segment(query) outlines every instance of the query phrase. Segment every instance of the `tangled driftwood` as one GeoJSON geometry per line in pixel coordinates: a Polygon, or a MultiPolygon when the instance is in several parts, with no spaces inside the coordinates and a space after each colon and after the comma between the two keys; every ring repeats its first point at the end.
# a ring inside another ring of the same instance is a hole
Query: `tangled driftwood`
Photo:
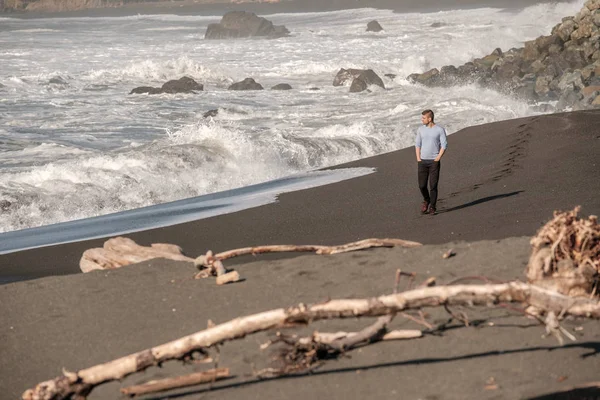
{"type": "Polygon", "coordinates": [[[527,304],[550,313],[600,319],[600,302],[589,299],[579,299],[575,302],[573,298],[536,286],[519,282],[490,285],[465,285],[430,287],[421,288],[401,293],[366,299],[351,299],[331,300],[324,303],[309,306],[302,304],[286,309],[282,308],[238,318],[179,339],[108,362],[75,372],[66,372],[57,378],[43,382],[23,394],[23,400],[57,400],[87,396],[94,387],[105,382],[121,379],[131,374],[172,359],[181,359],[198,350],[202,350],[232,340],[239,339],[251,334],[290,324],[307,324],[311,322],[325,319],[388,316],[407,310],[448,305],[477,306],[488,306],[501,303],[516,303],[527,304]]]}
{"type": "Polygon", "coordinates": [[[95,248],[89,249],[84,252],[80,261],[80,268],[84,273],[94,270],[100,270],[120,268],[120,267],[156,258],[164,258],[179,261],[193,262],[195,260],[184,255],[181,248],[177,245],[161,243],[154,243],[150,247],[140,246],[131,239],[122,237],[117,237],[107,240],[104,244],[103,248],[95,248]]]}
{"type": "Polygon", "coordinates": [[[576,217],[581,208],[577,206],[574,210],[566,212],[554,212],[554,218],[541,228],[531,240],[532,250],[526,273],[529,282],[573,297],[582,296],[594,296],[598,294],[598,288],[600,281],[600,227],[596,216],[590,216],[587,220],[576,217]]]}

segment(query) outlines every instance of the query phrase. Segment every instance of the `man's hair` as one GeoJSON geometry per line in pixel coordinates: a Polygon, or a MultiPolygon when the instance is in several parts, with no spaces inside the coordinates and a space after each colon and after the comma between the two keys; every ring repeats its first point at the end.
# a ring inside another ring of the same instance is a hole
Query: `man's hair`
{"type": "Polygon", "coordinates": [[[422,112],[422,115],[428,115],[430,116],[432,121],[434,121],[434,112],[432,110],[428,109],[422,112]]]}

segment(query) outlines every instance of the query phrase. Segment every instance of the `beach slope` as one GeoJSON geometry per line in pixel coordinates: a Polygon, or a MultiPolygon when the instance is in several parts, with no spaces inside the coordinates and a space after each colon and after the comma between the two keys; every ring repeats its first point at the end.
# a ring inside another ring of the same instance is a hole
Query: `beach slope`
{"type": "MultiPolygon", "coordinates": [[[[194,266],[174,261],[154,260],[116,270],[45,278],[0,285],[0,351],[0,392],[7,398],[18,398],[25,389],[60,374],[62,369],[76,370],[157,345],[205,328],[209,319],[219,324],[235,317],[304,302],[312,303],[331,298],[369,297],[392,292],[396,269],[418,272],[418,282],[434,275],[440,284],[465,276],[483,276],[503,280],[522,278],[529,255],[529,237],[552,216],[552,211],[582,205],[582,215],[600,214],[599,195],[600,111],[589,111],[524,118],[467,128],[449,137],[449,150],[442,162],[439,215],[420,216],[413,147],[338,167],[359,166],[378,168],[374,174],[321,187],[282,195],[277,203],[199,221],[128,235],[141,244],[164,242],[179,244],[191,256],[245,246],[281,243],[302,244],[338,244],[370,237],[394,237],[423,242],[427,246],[411,249],[378,249],[332,256],[250,257],[225,263],[239,271],[246,281],[219,288],[212,280],[193,280],[194,266]],[[444,260],[442,254],[451,247],[458,255],[444,260]]],[[[595,321],[565,320],[565,325],[578,339],[560,347],[554,338],[541,338],[545,330],[534,321],[500,307],[490,311],[467,311],[472,325],[465,327],[453,321],[445,331],[415,341],[379,343],[351,353],[351,357],[331,362],[311,375],[258,381],[251,376],[254,369],[268,366],[269,353],[257,348],[269,338],[262,333],[223,347],[218,364],[231,368],[235,378],[214,384],[212,392],[201,386],[178,391],[169,398],[281,399],[390,397],[440,399],[488,398],[531,398],[596,380],[600,364],[600,332],[595,321]]],[[[35,276],[77,272],[79,259],[84,249],[102,245],[103,239],[0,255],[0,271],[35,276]]],[[[107,384],[92,393],[91,399],[117,398],[119,387],[207,367],[169,363],[118,383],[107,384]]],[[[369,319],[323,322],[305,329],[305,334],[316,328],[324,331],[357,330],[370,323],[369,319]]],[[[448,321],[449,315],[437,309],[428,316],[436,325],[448,321]]],[[[398,316],[393,328],[423,328],[398,316]]]]}

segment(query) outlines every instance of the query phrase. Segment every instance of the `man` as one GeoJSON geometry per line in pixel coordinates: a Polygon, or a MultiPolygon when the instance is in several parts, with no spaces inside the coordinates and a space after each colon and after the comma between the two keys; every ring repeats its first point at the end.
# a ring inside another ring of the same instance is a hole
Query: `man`
{"type": "Polygon", "coordinates": [[[447,148],[447,142],[446,133],[444,128],[434,123],[434,114],[432,110],[424,110],[422,114],[421,120],[423,124],[417,131],[415,146],[418,165],[418,184],[424,200],[421,207],[421,213],[433,215],[436,214],[436,205],[438,194],[437,188],[439,179],[440,167],[440,161],[444,154],[447,148]],[[426,186],[429,180],[429,192],[426,186]]]}

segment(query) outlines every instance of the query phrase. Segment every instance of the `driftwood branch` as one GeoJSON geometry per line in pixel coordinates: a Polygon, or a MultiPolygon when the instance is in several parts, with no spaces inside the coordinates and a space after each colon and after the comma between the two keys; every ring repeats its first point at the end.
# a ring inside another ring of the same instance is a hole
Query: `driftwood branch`
{"type": "Polygon", "coordinates": [[[301,304],[294,307],[277,309],[234,319],[230,321],[161,345],[73,373],[66,373],[54,379],[43,382],[23,394],[24,400],[57,400],[66,399],[72,396],[85,396],[96,386],[105,382],[121,379],[131,374],[168,360],[179,359],[193,351],[207,348],[228,341],[242,338],[248,335],[287,324],[302,323],[307,324],[313,321],[338,318],[375,317],[389,315],[408,310],[447,305],[478,306],[491,306],[501,303],[519,303],[529,305],[548,312],[552,311],[558,315],[569,315],[600,319],[600,305],[598,301],[585,298],[574,298],[529,284],[517,282],[489,285],[461,285],[418,288],[410,291],[366,299],[349,299],[333,300],[311,306],[301,304]]]}
{"type": "Polygon", "coordinates": [[[202,270],[196,275],[196,279],[208,277],[209,275],[217,276],[217,283],[221,284],[238,281],[240,279],[236,272],[227,272],[223,266],[222,261],[231,258],[246,255],[253,255],[265,253],[290,252],[312,252],[323,255],[329,255],[360,250],[369,248],[402,246],[403,247],[414,247],[421,246],[421,243],[398,239],[393,239],[389,238],[383,239],[372,238],[337,246],[309,245],[271,245],[241,248],[227,251],[215,254],[210,250],[204,255],[197,257],[194,262],[197,267],[202,270]]]}
{"type": "Polygon", "coordinates": [[[411,247],[421,246],[420,243],[399,239],[380,239],[372,238],[337,246],[307,245],[271,245],[241,248],[227,251],[215,254],[210,250],[204,255],[197,257],[194,261],[195,265],[202,270],[195,277],[196,279],[205,278],[212,275],[217,277],[217,284],[220,285],[239,281],[241,276],[235,271],[227,271],[223,265],[222,261],[231,258],[250,254],[253,255],[265,253],[288,252],[314,252],[317,254],[329,255],[376,247],[392,247],[396,246],[411,247]]]}
{"type": "Polygon", "coordinates": [[[177,377],[151,381],[138,385],[127,387],[120,390],[122,394],[130,396],[135,396],[163,391],[205,383],[212,382],[226,378],[230,376],[228,368],[218,368],[177,377]]]}

